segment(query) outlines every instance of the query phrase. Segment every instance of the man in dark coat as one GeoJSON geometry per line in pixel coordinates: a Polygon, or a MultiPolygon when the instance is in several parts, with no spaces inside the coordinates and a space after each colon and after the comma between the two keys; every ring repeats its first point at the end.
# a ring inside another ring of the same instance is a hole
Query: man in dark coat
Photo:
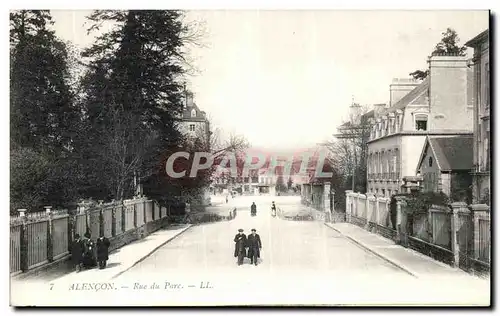
{"type": "Polygon", "coordinates": [[[74,240],[72,242],[69,248],[69,251],[71,255],[71,259],[73,266],[74,266],[77,273],[80,272],[83,265],[83,259],[84,247],[83,242],[79,234],[75,234],[74,240]]]}
{"type": "Polygon", "coordinates": [[[92,268],[96,266],[95,253],[95,245],[91,238],[91,234],[87,231],[84,235],[83,245],[84,245],[83,266],[86,268],[92,268]]]}
{"type": "Polygon", "coordinates": [[[235,245],[234,257],[238,257],[238,265],[242,265],[243,261],[246,256],[246,245],[247,241],[246,236],[243,232],[243,229],[239,229],[237,234],[234,239],[235,245]]]}
{"type": "Polygon", "coordinates": [[[253,264],[257,265],[258,263],[258,258],[260,258],[260,250],[262,247],[260,236],[256,233],[256,229],[251,229],[252,233],[248,235],[247,240],[247,244],[249,249],[248,252],[248,256],[249,256],[251,260],[251,264],[253,264]]]}
{"type": "Polygon", "coordinates": [[[256,215],[257,210],[255,202],[252,202],[251,209],[251,213],[252,215],[256,215]]]}
{"type": "Polygon", "coordinates": [[[106,266],[106,262],[109,258],[109,250],[110,242],[106,237],[102,236],[97,239],[96,244],[96,253],[99,269],[104,269],[106,266]]]}
{"type": "Polygon", "coordinates": [[[276,206],[274,201],[273,200],[271,208],[272,216],[276,216],[276,206]]]}

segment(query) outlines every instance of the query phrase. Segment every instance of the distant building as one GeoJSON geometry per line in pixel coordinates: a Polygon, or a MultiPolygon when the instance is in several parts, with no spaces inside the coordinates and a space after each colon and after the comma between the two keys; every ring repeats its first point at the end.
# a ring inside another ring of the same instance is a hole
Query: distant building
{"type": "Polygon", "coordinates": [[[466,57],[460,56],[436,55],[429,58],[429,75],[424,81],[420,82],[410,79],[395,79],[390,86],[390,107],[379,110],[372,122],[372,127],[368,144],[368,152],[367,191],[388,197],[399,192],[404,177],[414,175],[427,136],[468,135],[472,133],[473,124],[472,71],[468,68],[466,57]]]}
{"type": "Polygon", "coordinates": [[[472,178],[470,171],[472,167],[473,157],[473,135],[447,136],[427,136],[425,141],[423,150],[419,160],[416,173],[423,178],[423,192],[442,192],[451,197],[453,201],[465,201],[470,203],[472,198],[472,193],[471,189],[472,183],[472,178]]]}
{"type": "MultiPolygon", "coordinates": [[[[209,144],[210,134],[210,125],[205,112],[200,110],[194,101],[194,96],[191,91],[185,91],[184,105],[178,125],[177,125],[180,132],[190,140],[199,140],[205,144],[209,144]]],[[[213,186],[208,186],[202,189],[202,195],[200,198],[202,204],[206,205],[210,204],[210,193],[212,193],[216,190],[213,186]]]]}
{"type": "Polygon", "coordinates": [[[194,101],[194,97],[192,92],[187,91],[186,96],[184,102],[185,102],[181,116],[181,120],[178,125],[180,132],[184,135],[188,137],[193,139],[200,138],[209,139],[210,131],[210,125],[205,112],[200,110],[200,109],[194,101]]]}
{"type": "Polygon", "coordinates": [[[474,72],[474,105],[473,122],[474,132],[473,179],[473,197],[474,203],[489,203],[491,192],[490,186],[491,156],[490,116],[490,74],[489,51],[489,32],[487,29],[465,44],[474,49],[474,54],[472,67],[474,72]]]}

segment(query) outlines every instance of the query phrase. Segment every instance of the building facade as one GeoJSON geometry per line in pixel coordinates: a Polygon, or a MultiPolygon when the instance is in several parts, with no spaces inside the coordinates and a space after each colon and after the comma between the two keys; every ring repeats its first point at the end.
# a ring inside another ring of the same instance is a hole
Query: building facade
{"type": "Polygon", "coordinates": [[[474,73],[474,108],[473,119],[474,143],[473,168],[472,172],[473,178],[473,199],[474,203],[485,203],[489,204],[491,192],[490,187],[491,155],[490,116],[490,74],[489,51],[489,32],[487,29],[465,44],[469,47],[474,48],[474,54],[472,62],[472,66],[474,73]]]}
{"type": "MultiPolygon", "coordinates": [[[[211,134],[209,122],[204,111],[200,110],[194,101],[194,96],[192,92],[186,91],[185,93],[184,106],[177,125],[179,132],[191,141],[200,140],[202,144],[209,146],[210,134],[211,134]]],[[[203,188],[200,198],[202,205],[210,205],[210,194],[215,192],[213,185],[203,188]]]]}
{"type": "Polygon", "coordinates": [[[468,135],[434,136],[428,136],[425,141],[424,148],[420,157],[417,169],[417,174],[423,178],[422,189],[425,192],[443,192],[453,200],[451,201],[471,203],[472,193],[471,189],[472,183],[472,177],[469,171],[472,169],[473,143],[473,134],[468,135]]]}
{"type": "Polygon", "coordinates": [[[181,119],[178,125],[179,131],[184,135],[192,139],[201,139],[208,140],[210,133],[210,125],[205,112],[200,110],[194,101],[194,96],[190,91],[186,92],[185,102],[182,113],[181,119]]]}
{"type": "Polygon", "coordinates": [[[471,134],[473,125],[472,118],[473,105],[472,94],[472,71],[468,68],[466,57],[458,56],[439,55],[430,57],[428,61],[429,65],[429,76],[421,82],[410,79],[395,79],[390,87],[391,100],[389,107],[377,112],[372,122],[372,127],[368,143],[367,180],[367,192],[387,197],[399,192],[402,184],[403,177],[414,176],[418,161],[421,154],[425,140],[428,135],[456,135],[471,134]]]}

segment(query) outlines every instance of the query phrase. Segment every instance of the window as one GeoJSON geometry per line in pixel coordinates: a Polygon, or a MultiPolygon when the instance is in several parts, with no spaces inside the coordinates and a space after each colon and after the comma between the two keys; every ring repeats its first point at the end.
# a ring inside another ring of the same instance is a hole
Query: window
{"type": "Polygon", "coordinates": [[[196,111],[194,108],[191,112],[191,117],[196,117],[196,111]]]}
{"type": "Polygon", "coordinates": [[[482,140],[481,138],[482,144],[479,145],[482,146],[482,153],[480,153],[480,171],[489,171],[490,169],[490,137],[489,120],[483,120],[485,121],[481,122],[480,128],[481,134],[482,140]]]}
{"type": "Polygon", "coordinates": [[[490,75],[489,62],[485,63],[485,105],[485,110],[489,110],[490,104],[490,75]]]}
{"type": "Polygon", "coordinates": [[[396,177],[399,181],[400,173],[400,159],[401,159],[399,154],[399,150],[397,148],[395,151],[396,160],[395,158],[396,162],[395,161],[396,165],[396,177]]]}
{"type": "Polygon", "coordinates": [[[433,163],[433,161],[432,157],[429,157],[428,162],[429,167],[432,167],[433,163]]]}
{"type": "Polygon", "coordinates": [[[415,129],[418,131],[426,131],[427,129],[427,115],[416,115],[415,118],[415,129]]]}
{"type": "Polygon", "coordinates": [[[195,131],[195,124],[190,124],[189,127],[190,132],[191,131],[195,131]]]}
{"type": "Polygon", "coordinates": [[[393,169],[393,179],[396,179],[397,177],[397,151],[396,149],[393,153],[392,161],[393,169]]]}

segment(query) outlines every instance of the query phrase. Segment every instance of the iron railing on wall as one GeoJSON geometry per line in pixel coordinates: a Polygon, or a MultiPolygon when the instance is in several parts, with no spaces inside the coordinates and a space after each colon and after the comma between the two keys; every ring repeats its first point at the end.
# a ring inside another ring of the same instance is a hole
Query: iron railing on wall
{"type": "Polygon", "coordinates": [[[82,236],[87,232],[91,233],[92,238],[102,235],[111,238],[120,236],[144,225],[167,218],[167,207],[154,206],[154,201],[142,199],[137,201],[133,200],[123,203],[114,203],[99,205],[82,212],[69,214],[65,212],[46,212],[43,216],[40,212],[34,216],[27,215],[15,217],[15,220],[11,220],[10,231],[10,273],[14,274],[27,271],[69,255],[69,245],[76,234],[82,236]]]}

